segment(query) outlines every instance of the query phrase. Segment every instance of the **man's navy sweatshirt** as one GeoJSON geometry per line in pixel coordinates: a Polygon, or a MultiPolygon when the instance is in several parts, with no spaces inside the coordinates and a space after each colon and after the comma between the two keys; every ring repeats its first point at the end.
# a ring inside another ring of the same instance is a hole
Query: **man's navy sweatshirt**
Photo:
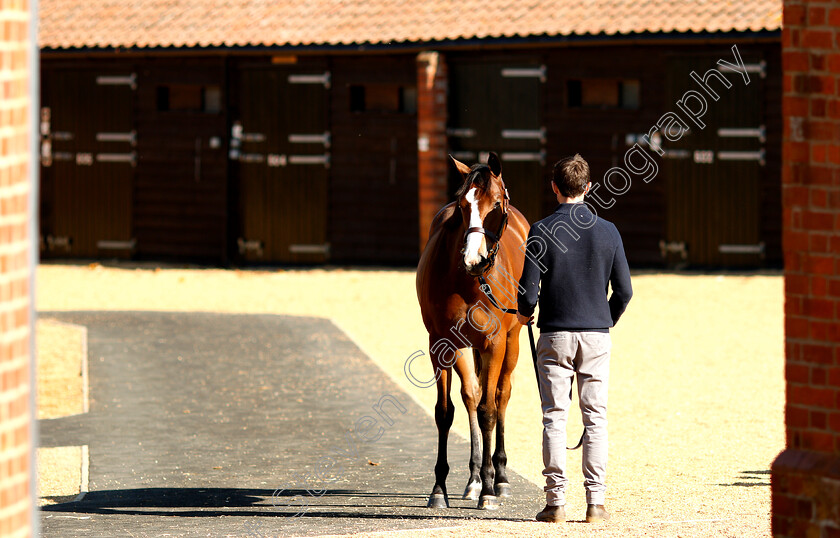
{"type": "Polygon", "coordinates": [[[589,331],[608,332],[610,327],[614,326],[624,311],[632,296],[630,275],[620,234],[612,223],[596,216],[582,203],[559,205],[555,212],[531,227],[527,243],[526,254],[518,298],[518,309],[523,316],[532,316],[539,298],[540,314],[537,324],[542,332],[563,331],[589,331]],[[612,294],[608,297],[608,284],[612,285],[612,294]]]}

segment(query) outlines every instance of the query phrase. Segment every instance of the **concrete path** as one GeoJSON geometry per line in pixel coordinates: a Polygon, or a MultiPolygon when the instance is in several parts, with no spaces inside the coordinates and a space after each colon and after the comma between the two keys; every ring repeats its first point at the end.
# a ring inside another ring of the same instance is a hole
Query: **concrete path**
{"type": "MultiPolygon", "coordinates": [[[[82,500],[43,507],[41,533],[45,536],[309,536],[383,530],[458,526],[472,518],[531,519],[542,506],[542,490],[511,472],[513,494],[497,512],[478,511],[473,501],[459,500],[467,478],[468,444],[450,434],[450,509],[434,511],[424,508],[431,487],[436,450],[436,431],[433,420],[327,319],[261,315],[224,315],[195,313],[83,312],[79,313],[41,313],[45,317],[89,327],[90,414],[40,422],[40,446],[89,445],[90,491],[82,500]]],[[[402,357],[413,350],[394,349],[402,357]]]]}

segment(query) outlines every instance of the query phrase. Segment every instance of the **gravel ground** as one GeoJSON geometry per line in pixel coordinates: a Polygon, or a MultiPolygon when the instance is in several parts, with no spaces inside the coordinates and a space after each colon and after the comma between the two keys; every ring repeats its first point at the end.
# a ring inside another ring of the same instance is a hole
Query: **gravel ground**
{"type": "MultiPolygon", "coordinates": [[[[563,535],[575,536],[595,530],[601,535],[700,536],[770,536],[769,465],[784,445],[783,281],[781,275],[683,275],[648,273],[633,275],[635,296],[613,336],[610,397],[610,464],[606,504],[614,516],[608,525],[594,527],[571,522],[561,527],[563,535]]],[[[406,358],[418,349],[427,352],[428,338],[422,324],[414,290],[413,270],[341,269],[245,271],[183,268],[109,267],[43,264],[38,271],[38,310],[119,310],[198,311],[313,315],[331,318],[391,377],[427,410],[434,408],[434,389],[419,389],[408,382],[402,369],[406,358]]],[[[521,363],[514,374],[514,387],[506,421],[509,465],[530,480],[541,485],[541,425],[536,385],[528,351],[527,334],[523,329],[521,363]]],[[[543,536],[561,529],[530,522],[476,523],[467,528],[416,532],[417,536],[459,536],[491,534],[543,536]]],[[[570,519],[581,520],[585,509],[579,451],[569,457],[571,474],[567,508],[570,519]]],[[[457,407],[454,431],[465,437],[468,430],[462,406],[457,407]]],[[[569,438],[580,436],[579,412],[571,415],[569,438]]],[[[430,489],[434,471],[428,468],[430,489]]]]}
{"type": "Polygon", "coordinates": [[[767,524],[762,517],[754,516],[722,520],[718,519],[683,521],[637,521],[633,520],[611,521],[605,524],[585,524],[582,513],[578,515],[568,514],[570,520],[563,524],[547,524],[536,522],[509,522],[505,521],[485,522],[477,521],[468,525],[457,527],[442,527],[425,530],[399,531],[352,534],[353,538],[373,538],[394,537],[402,535],[420,538],[439,537],[462,538],[482,536],[511,536],[525,538],[547,538],[561,536],[572,538],[595,536],[607,538],[631,536],[636,537],[733,537],[770,536],[767,524]]]}
{"type": "Polygon", "coordinates": [[[61,447],[39,447],[37,452],[39,507],[71,501],[80,493],[80,485],[82,481],[82,468],[83,448],[79,446],[65,446],[61,447]]]}
{"type": "MultiPolygon", "coordinates": [[[[55,419],[84,412],[82,365],[83,339],[84,328],[48,320],[39,320],[36,325],[37,351],[37,419],[55,419]]],[[[82,446],[64,446],[60,447],[38,447],[37,453],[39,507],[70,500],[80,492],[82,477],[82,446]]]]}
{"type": "Polygon", "coordinates": [[[81,372],[82,362],[81,352],[83,344],[83,329],[72,325],[60,323],[50,320],[38,320],[36,327],[37,349],[37,419],[53,419],[84,412],[83,403],[83,381],[81,372]]]}

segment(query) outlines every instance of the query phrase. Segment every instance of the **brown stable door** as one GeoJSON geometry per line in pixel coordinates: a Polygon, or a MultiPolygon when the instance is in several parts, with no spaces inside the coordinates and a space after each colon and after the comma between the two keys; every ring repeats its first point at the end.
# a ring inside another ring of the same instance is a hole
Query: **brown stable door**
{"type": "MultiPolygon", "coordinates": [[[[542,120],[541,96],[546,74],[545,66],[537,64],[495,62],[491,63],[453,62],[450,67],[449,125],[447,130],[451,155],[469,165],[479,162],[486,163],[488,151],[494,151],[500,155],[503,169],[502,175],[511,197],[511,202],[531,223],[542,218],[542,202],[545,185],[543,177],[546,156],[545,149],[546,136],[542,120]]],[[[450,176],[452,192],[460,185],[461,177],[453,172],[450,176]]]]}
{"type": "Polygon", "coordinates": [[[319,263],[329,259],[329,246],[326,235],[327,215],[327,186],[330,163],[331,136],[328,129],[327,112],[330,74],[319,69],[264,67],[243,69],[240,74],[240,116],[232,125],[230,157],[238,170],[240,231],[236,241],[240,258],[249,261],[275,263],[319,263]]]}
{"type": "Polygon", "coordinates": [[[227,155],[224,143],[227,127],[224,104],[223,73],[218,61],[160,59],[149,63],[139,71],[138,110],[139,154],[134,207],[134,228],[138,243],[138,255],[144,258],[211,261],[224,260],[227,246],[227,155]]]}
{"type": "Polygon", "coordinates": [[[136,162],[136,135],[133,124],[133,110],[135,75],[130,72],[105,72],[89,70],[44,70],[40,128],[41,140],[41,248],[45,257],[130,257],[135,245],[132,235],[132,196],[136,162]]]}
{"type": "MultiPolygon", "coordinates": [[[[668,103],[677,103],[691,90],[703,96],[707,109],[700,119],[705,126],[701,128],[676,104],[673,110],[689,125],[690,131],[675,142],[660,139],[665,152],[662,163],[667,179],[667,224],[666,237],[660,244],[663,256],[670,264],[715,267],[737,267],[762,265],[764,246],[760,238],[760,181],[765,169],[765,130],[762,110],[764,77],[764,66],[760,58],[742,57],[749,79],[748,84],[741,74],[715,65],[719,58],[735,64],[733,53],[724,49],[719,57],[675,57],[669,64],[668,103]],[[707,78],[707,85],[720,97],[716,102],[690,75],[692,71],[702,78],[711,68],[717,68],[730,84],[729,88],[713,74],[707,78]]],[[[702,111],[703,103],[694,96],[684,102],[691,110],[702,111]]]]}

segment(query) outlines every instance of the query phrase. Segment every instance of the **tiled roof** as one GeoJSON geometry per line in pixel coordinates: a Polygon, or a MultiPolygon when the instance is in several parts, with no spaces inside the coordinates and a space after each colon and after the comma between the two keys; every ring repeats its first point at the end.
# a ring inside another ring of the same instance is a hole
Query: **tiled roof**
{"type": "Polygon", "coordinates": [[[336,45],[442,41],[459,39],[508,37],[631,34],[647,32],[713,32],[778,30],[781,26],[781,0],[356,0],[40,0],[40,46],[45,48],[118,47],[197,47],[295,45],[336,45]]]}

